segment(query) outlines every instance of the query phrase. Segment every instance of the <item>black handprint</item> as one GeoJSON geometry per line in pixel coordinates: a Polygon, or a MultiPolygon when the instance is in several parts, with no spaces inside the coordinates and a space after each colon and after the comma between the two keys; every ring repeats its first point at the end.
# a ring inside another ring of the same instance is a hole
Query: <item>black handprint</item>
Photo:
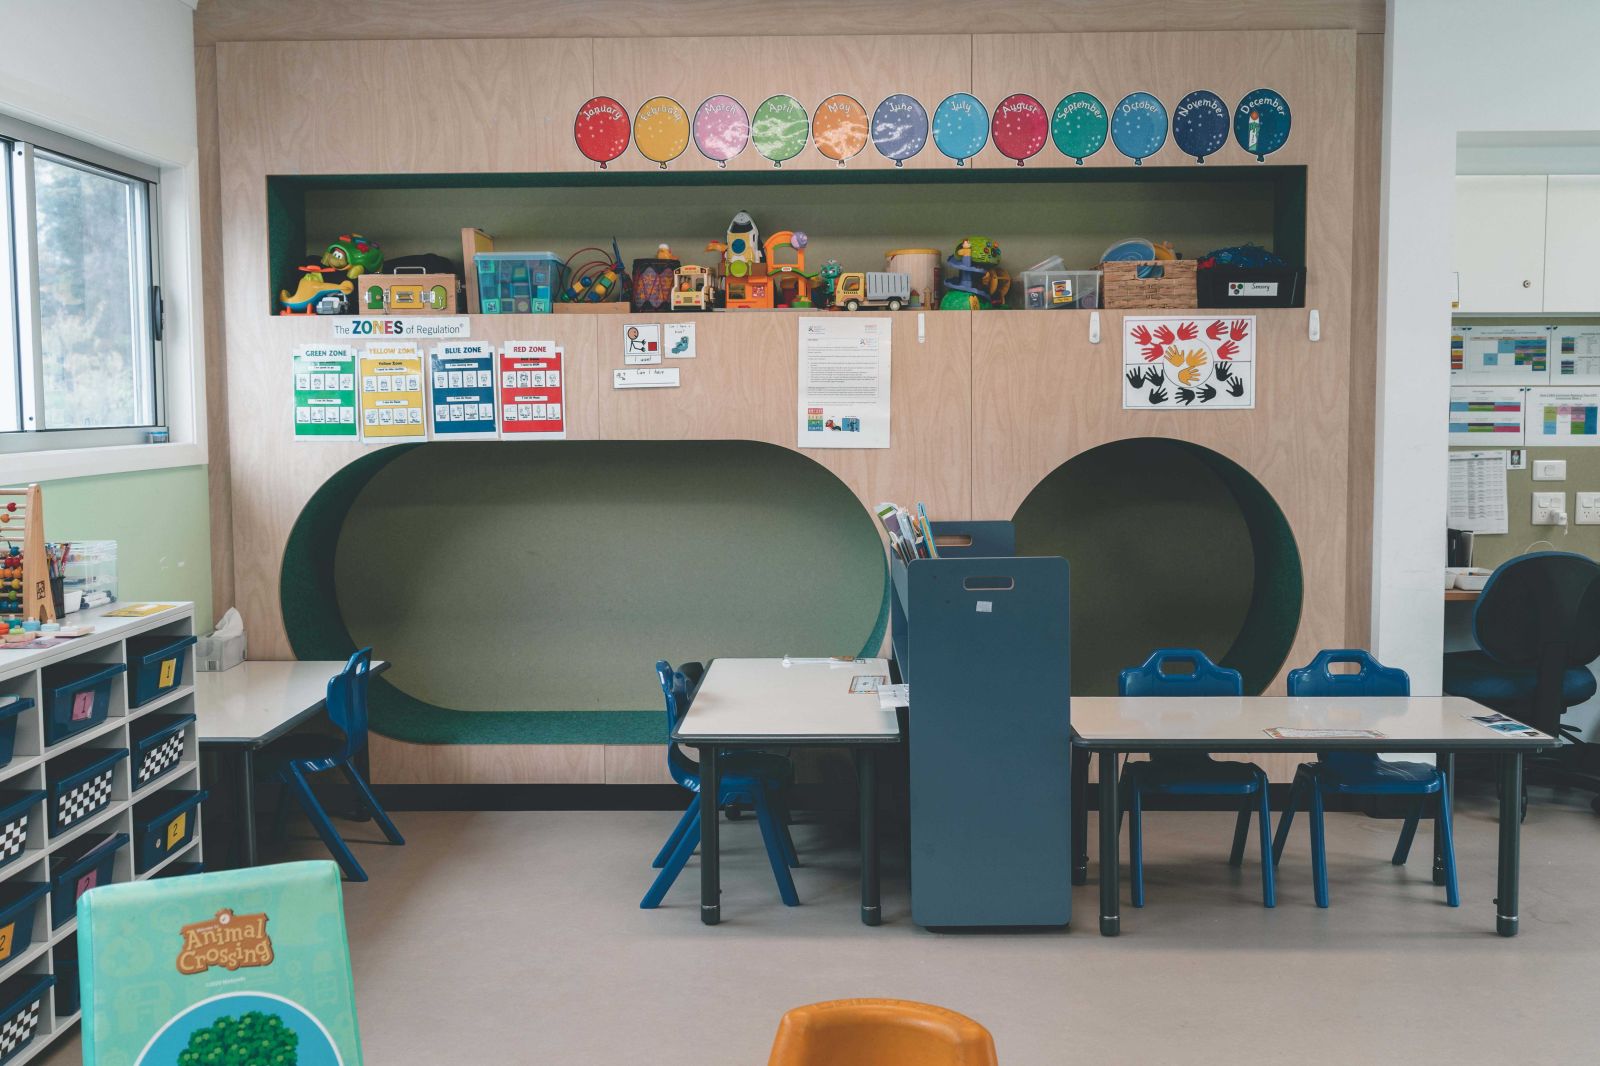
{"type": "Polygon", "coordinates": [[[1146,368],[1145,376],[1149,384],[1157,386],[1162,385],[1165,380],[1165,374],[1164,369],[1158,366],[1151,366],[1146,368]]]}
{"type": "Polygon", "coordinates": [[[1135,389],[1142,389],[1145,379],[1144,369],[1141,367],[1128,370],[1126,374],[1126,378],[1130,386],[1135,389]]]}
{"type": "Polygon", "coordinates": [[[1214,375],[1219,382],[1226,384],[1234,374],[1227,362],[1219,361],[1214,364],[1214,375]]]}
{"type": "Polygon", "coordinates": [[[1196,394],[1192,389],[1184,387],[1178,389],[1177,396],[1178,401],[1186,406],[1191,405],[1195,398],[1196,394]]]}
{"type": "Polygon", "coordinates": [[[1151,404],[1162,404],[1169,398],[1165,388],[1158,388],[1153,389],[1149,395],[1149,400],[1151,404]]]}
{"type": "Polygon", "coordinates": [[[1207,384],[1201,388],[1199,395],[1202,402],[1208,402],[1216,397],[1217,392],[1214,386],[1207,384]]]}
{"type": "Polygon", "coordinates": [[[1234,398],[1242,397],[1245,387],[1244,383],[1241,378],[1235,376],[1228,385],[1227,390],[1234,398]]]}

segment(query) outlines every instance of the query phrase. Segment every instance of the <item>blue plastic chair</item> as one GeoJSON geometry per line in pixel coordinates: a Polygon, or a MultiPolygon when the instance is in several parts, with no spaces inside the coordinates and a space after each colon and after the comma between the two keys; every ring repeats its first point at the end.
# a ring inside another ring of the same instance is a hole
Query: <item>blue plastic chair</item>
{"type": "MultiPolygon", "coordinates": [[[[754,809],[781,899],[786,906],[798,906],[799,900],[789,869],[800,864],[787,827],[788,811],[781,794],[793,780],[792,762],[781,755],[756,751],[735,751],[720,755],[718,810],[738,803],[754,809]]],[[[651,865],[660,870],[640,904],[641,909],[657,908],[698,846],[701,835],[699,792],[701,788],[699,766],[671,738],[690,705],[704,671],[699,663],[686,663],[676,670],[666,661],[657,661],[656,670],[667,712],[667,763],[673,779],[692,794],[691,801],[651,865]]]]}
{"type": "MultiPolygon", "coordinates": [[[[1205,752],[1156,751],[1147,762],[1129,762],[1123,778],[1124,808],[1129,814],[1129,830],[1131,899],[1134,907],[1143,907],[1142,809],[1145,794],[1242,796],[1229,863],[1241,866],[1253,807],[1260,815],[1263,904],[1268,908],[1275,907],[1268,780],[1264,772],[1254,764],[1214,760],[1205,752]]],[[[1140,667],[1123,670],[1119,677],[1119,696],[1242,696],[1242,678],[1237,671],[1215,665],[1203,652],[1193,649],[1161,649],[1153,653],[1140,667]],[[1168,671],[1168,666],[1184,667],[1188,670],[1168,671]]]]}
{"type": "Polygon", "coordinates": [[[270,754],[282,760],[274,774],[280,784],[279,821],[288,813],[284,797],[291,792],[349,880],[364,882],[369,878],[341,837],[307,781],[308,775],[339,769],[354,788],[391,845],[403,845],[405,841],[355,766],[354,759],[367,746],[368,732],[367,696],[372,649],[368,647],[353,653],[343,670],[329,679],[326,692],[326,716],[340,734],[293,734],[271,747],[270,754]]]}
{"type": "MultiPolygon", "coordinates": [[[[1320,754],[1315,763],[1303,763],[1297,768],[1286,808],[1281,814],[1273,847],[1273,863],[1280,859],[1297,806],[1301,801],[1308,803],[1315,902],[1321,909],[1329,906],[1323,800],[1324,794],[1415,797],[1391,860],[1394,865],[1405,865],[1427,795],[1440,795],[1435,825],[1442,852],[1448,906],[1460,905],[1446,773],[1431,764],[1412,762],[1388,762],[1368,752],[1336,751],[1320,754]]],[[[1401,669],[1383,666],[1364,649],[1322,650],[1307,666],[1289,672],[1287,686],[1290,697],[1354,697],[1409,696],[1409,676],[1401,669]],[[1357,665],[1359,671],[1334,674],[1329,667],[1342,663],[1357,665]]]]}

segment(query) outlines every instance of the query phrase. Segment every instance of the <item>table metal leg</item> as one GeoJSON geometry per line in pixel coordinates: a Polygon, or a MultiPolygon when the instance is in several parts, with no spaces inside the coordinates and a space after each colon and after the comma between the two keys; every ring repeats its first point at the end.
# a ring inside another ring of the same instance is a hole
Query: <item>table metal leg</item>
{"type": "Polygon", "coordinates": [[[240,748],[240,781],[239,785],[242,853],[242,866],[246,868],[254,867],[257,863],[257,844],[254,763],[254,749],[247,746],[240,748]]]}
{"type": "Polygon", "coordinates": [[[858,746],[856,750],[857,760],[861,878],[861,920],[866,926],[878,926],[881,922],[879,854],[877,812],[876,752],[868,746],[858,746]]]}
{"type": "Polygon", "coordinates": [[[1496,927],[1499,934],[1506,937],[1516,936],[1518,929],[1521,801],[1523,770],[1523,756],[1519,751],[1500,755],[1499,857],[1496,904],[1497,912],[1496,927]]]}
{"type": "MultiPolygon", "coordinates": [[[[1445,775],[1445,788],[1439,802],[1451,805],[1452,814],[1455,783],[1455,753],[1441,752],[1436,755],[1436,765],[1445,775]]],[[[1436,828],[1433,837],[1433,883],[1437,886],[1445,885],[1446,878],[1442,836],[1436,828]]]]}
{"type": "Polygon", "coordinates": [[[714,925],[720,922],[719,840],[718,801],[720,787],[717,749],[713,744],[698,748],[700,776],[701,884],[701,916],[703,924],[714,925]]]}
{"type": "Polygon", "coordinates": [[[1100,754],[1099,771],[1099,800],[1100,852],[1099,873],[1100,895],[1100,929],[1103,936],[1118,936],[1120,931],[1120,887],[1117,769],[1117,752],[1103,750],[1100,754]]]}
{"type": "Polygon", "coordinates": [[[1090,761],[1090,755],[1087,749],[1075,746],[1071,750],[1071,768],[1072,841],[1073,859],[1071,882],[1074,886],[1086,884],[1088,863],[1087,848],[1087,828],[1088,820],[1087,797],[1088,792],[1087,777],[1090,761]]]}

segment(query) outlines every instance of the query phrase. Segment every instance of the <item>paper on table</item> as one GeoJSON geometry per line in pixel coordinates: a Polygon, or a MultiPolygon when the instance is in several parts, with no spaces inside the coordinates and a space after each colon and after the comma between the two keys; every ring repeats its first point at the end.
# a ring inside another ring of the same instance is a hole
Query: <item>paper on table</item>
{"type": "Polygon", "coordinates": [[[909,707],[909,683],[894,685],[880,685],[878,689],[879,702],[882,709],[892,709],[902,707],[909,707]]]}
{"type": "Polygon", "coordinates": [[[843,313],[826,317],[799,317],[798,379],[799,385],[797,436],[799,448],[890,448],[890,421],[892,320],[886,317],[867,317],[843,313]]]}
{"type": "Polygon", "coordinates": [[[171,609],[176,605],[159,603],[142,603],[126,605],[116,610],[106,612],[104,617],[144,617],[165,610],[171,609]]]}
{"type": "Polygon", "coordinates": [[[1286,727],[1274,727],[1263,730],[1272,739],[1294,740],[1313,739],[1384,739],[1387,735],[1377,730],[1355,729],[1329,729],[1286,727]]]}
{"type": "Polygon", "coordinates": [[[1491,713],[1480,715],[1463,715],[1490,729],[1503,734],[1514,736],[1539,737],[1546,734],[1520,721],[1499,713],[1491,713]]]}
{"type": "Polygon", "coordinates": [[[1449,458],[1448,524],[1450,528],[1489,534],[1503,534],[1508,532],[1507,478],[1506,472],[1508,452],[1503,450],[1451,452],[1449,458]]]}

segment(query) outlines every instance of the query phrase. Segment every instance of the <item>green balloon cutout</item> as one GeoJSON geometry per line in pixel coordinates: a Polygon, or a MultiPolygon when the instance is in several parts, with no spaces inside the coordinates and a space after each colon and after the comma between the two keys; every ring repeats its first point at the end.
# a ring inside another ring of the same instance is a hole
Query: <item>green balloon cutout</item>
{"type": "Polygon", "coordinates": [[[768,98],[755,111],[751,124],[751,141],[761,155],[780,167],[782,162],[798,155],[805,148],[809,135],[809,118],[803,105],[790,95],[779,94],[768,98]]]}
{"type": "Polygon", "coordinates": [[[1105,107],[1095,96],[1086,92],[1075,92],[1062,99],[1053,112],[1051,127],[1052,140],[1057,149],[1080,165],[1104,145],[1107,139],[1109,120],[1105,107]]]}

